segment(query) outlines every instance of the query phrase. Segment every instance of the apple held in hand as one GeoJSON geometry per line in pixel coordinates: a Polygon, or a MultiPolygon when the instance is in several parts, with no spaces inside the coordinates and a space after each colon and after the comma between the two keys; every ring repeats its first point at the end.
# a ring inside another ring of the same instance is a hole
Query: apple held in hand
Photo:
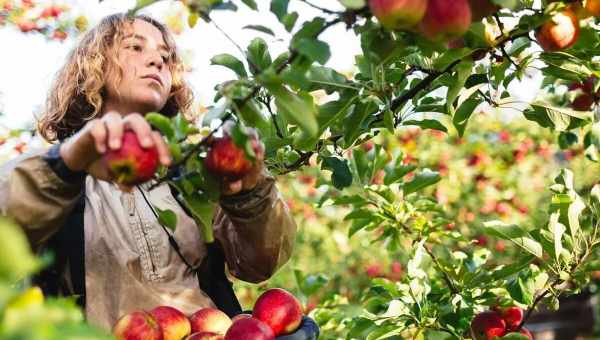
{"type": "Polygon", "coordinates": [[[472,15],[470,6],[468,0],[455,0],[451,1],[443,0],[429,0],[425,15],[419,26],[419,31],[430,40],[439,42],[452,40],[462,36],[467,32],[472,20],[472,15]]]}
{"type": "Polygon", "coordinates": [[[191,324],[191,329],[192,333],[203,332],[209,332],[216,333],[222,335],[226,333],[228,329],[232,324],[231,319],[223,312],[217,309],[211,308],[203,308],[194,313],[189,319],[191,324]]]}
{"type": "Polygon", "coordinates": [[[268,325],[261,321],[252,317],[248,318],[242,318],[233,323],[225,335],[225,340],[274,340],[275,336],[272,330],[268,325]]]}
{"type": "Polygon", "coordinates": [[[472,336],[474,340],[491,340],[495,337],[500,337],[506,335],[506,323],[497,312],[493,311],[486,311],[481,313],[477,314],[471,323],[471,330],[472,336]]]}
{"type": "Polygon", "coordinates": [[[117,340],[163,340],[162,330],[156,320],[149,313],[142,311],[135,311],[120,318],[115,325],[113,329],[113,333],[117,340]]]}
{"type": "Polygon", "coordinates": [[[164,340],[180,340],[191,333],[191,329],[190,320],[180,311],[175,308],[168,306],[160,306],[151,310],[150,313],[158,323],[162,330],[164,340]]]}
{"type": "Polygon", "coordinates": [[[158,168],[159,162],[158,150],[154,147],[145,149],[141,145],[136,134],[132,131],[125,131],[123,135],[121,149],[108,151],[103,155],[103,160],[109,171],[118,183],[131,186],[143,183],[151,179],[158,168]]]}
{"type": "MultiPolygon", "coordinates": [[[[253,166],[253,161],[247,158],[243,149],[236,145],[232,137],[225,133],[223,137],[214,138],[211,144],[204,163],[209,172],[216,176],[223,176],[233,180],[241,178],[250,172],[253,166]]],[[[264,151],[261,144],[256,136],[249,136],[253,150],[257,158],[262,158],[264,151]]]]}
{"type": "Polygon", "coordinates": [[[377,18],[381,24],[383,26],[390,30],[401,29],[406,29],[414,26],[420,22],[424,16],[427,6],[427,0],[369,0],[369,6],[371,11],[377,18]]]}
{"type": "Polygon", "coordinates": [[[253,311],[253,317],[267,324],[273,331],[276,336],[284,334],[288,334],[293,332],[300,326],[302,319],[302,308],[298,299],[284,289],[274,288],[266,291],[256,301],[253,311]]]}

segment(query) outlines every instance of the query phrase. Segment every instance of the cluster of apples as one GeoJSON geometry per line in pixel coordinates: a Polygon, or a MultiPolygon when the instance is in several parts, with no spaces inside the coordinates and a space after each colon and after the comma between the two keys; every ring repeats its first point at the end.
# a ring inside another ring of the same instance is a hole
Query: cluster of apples
{"type": "MultiPolygon", "coordinates": [[[[464,35],[468,30],[472,21],[477,21],[499,10],[498,6],[489,0],[369,0],[369,7],[382,26],[391,30],[409,30],[417,32],[429,39],[438,42],[450,42],[464,35]]],[[[574,2],[560,12],[556,14],[536,32],[536,37],[541,47],[547,51],[556,51],[570,47],[576,42],[579,35],[579,19],[591,16],[600,17],[600,0],[585,0],[585,2],[579,1],[574,2]]],[[[557,2],[553,0],[549,2],[557,2]]]]}
{"type": "MultiPolygon", "coordinates": [[[[121,147],[117,150],[111,150],[103,155],[103,161],[109,171],[118,183],[130,186],[138,185],[152,179],[159,166],[159,156],[156,147],[143,148],[136,135],[133,131],[128,130],[123,133],[121,147]]],[[[236,145],[230,135],[224,133],[222,137],[212,138],[204,163],[206,167],[214,176],[236,180],[241,178],[251,171],[254,163],[246,157],[245,151],[236,145]]],[[[257,136],[252,134],[250,141],[254,152],[257,157],[262,157],[264,149],[257,136]]]]}
{"type": "Polygon", "coordinates": [[[490,310],[479,313],[473,319],[471,323],[471,335],[474,340],[492,340],[497,337],[501,337],[511,333],[519,333],[525,336],[530,340],[534,339],[530,331],[523,327],[519,328],[523,320],[524,314],[522,309],[515,306],[503,308],[501,307],[495,307],[490,310]]]}
{"type": "Polygon", "coordinates": [[[591,110],[592,106],[600,99],[600,89],[594,91],[596,77],[589,77],[586,81],[579,83],[573,83],[569,85],[569,90],[578,92],[571,104],[572,108],[576,110],[583,111],[587,111],[591,110]]]}
{"type": "Polygon", "coordinates": [[[118,320],[113,329],[113,333],[118,340],[274,340],[276,336],[292,333],[298,329],[302,320],[302,309],[298,299],[284,289],[276,288],[266,291],[257,299],[252,314],[241,313],[231,319],[220,310],[212,308],[203,308],[192,314],[189,318],[182,312],[173,307],[165,306],[159,306],[148,312],[144,311],[136,311],[123,316],[118,320]]]}
{"type": "Polygon", "coordinates": [[[430,40],[440,42],[453,40],[460,37],[466,33],[473,20],[480,20],[498,10],[498,6],[488,0],[456,0],[452,1],[442,0],[369,0],[369,6],[371,11],[385,28],[392,30],[409,30],[418,32],[430,40]]]}

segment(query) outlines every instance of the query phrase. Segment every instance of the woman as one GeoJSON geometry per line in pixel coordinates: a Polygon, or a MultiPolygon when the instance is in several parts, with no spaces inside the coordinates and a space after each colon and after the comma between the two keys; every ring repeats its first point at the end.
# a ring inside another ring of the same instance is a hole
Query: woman
{"type": "MultiPolygon", "coordinates": [[[[69,56],[56,78],[39,124],[40,135],[55,143],[49,150],[16,159],[3,166],[0,179],[0,209],[22,226],[35,250],[52,249],[56,254],[55,265],[44,272],[39,282],[47,294],[77,295],[89,322],[108,330],[122,314],[141,309],[150,309],[159,305],[170,305],[188,313],[214,304],[210,297],[198,287],[198,279],[184,260],[194,268],[203,263],[207,250],[195,223],[180,206],[166,184],[149,191],[149,184],[121,191],[100,160],[102,153],[119,148],[123,130],[133,130],[144,147],[157,147],[162,165],[168,166],[171,162],[168,149],[160,135],[152,130],[142,115],[155,110],[169,116],[179,112],[187,113],[192,101],[190,89],[183,80],[183,68],[172,37],[165,26],[146,16],[129,17],[120,14],[107,17],[96,27],[87,33],[69,56]],[[174,233],[160,226],[151,206],[172,210],[177,214],[178,224],[174,233]],[[179,254],[168,238],[173,237],[179,248],[179,254]]],[[[276,188],[274,178],[265,173],[261,160],[249,175],[236,182],[223,181],[224,190],[213,223],[217,244],[222,251],[230,274],[245,281],[258,282],[269,278],[291,255],[296,226],[276,188]]]]}

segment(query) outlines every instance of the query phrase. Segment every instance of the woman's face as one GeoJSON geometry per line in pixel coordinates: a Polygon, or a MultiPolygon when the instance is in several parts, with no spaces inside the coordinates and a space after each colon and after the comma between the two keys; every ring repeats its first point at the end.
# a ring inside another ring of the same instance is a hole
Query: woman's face
{"type": "Polygon", "coordinates": [[[110,68],[107,78],[105,105],[104,112],[115,110],[124,115],[133,112],[144,114],[148,112],[159,111],[163,108],[171,92],[172,78],[170,67],[170,53],[164,41],[161,31],[150,23],[143,20],[136,19],[125,31],[124,39],[113,46],[119,64],[122,70],[122,79],[118,82],[116,67],[110,68]]]}

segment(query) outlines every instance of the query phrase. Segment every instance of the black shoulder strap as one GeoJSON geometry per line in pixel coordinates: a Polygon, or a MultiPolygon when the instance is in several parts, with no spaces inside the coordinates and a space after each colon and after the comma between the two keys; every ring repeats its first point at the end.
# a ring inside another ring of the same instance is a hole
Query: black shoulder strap
{"type": "Polygon", "coordinates": [[[64,275],[68,264],[73,292],[76,297],[76,302],[81,308],[85,308],[86,298],[85,275],[85,251],[84,228],[85,195],[81,195],[81,197],[74,207],[61,228],[50,238],[46,244],[45,251],[49,251],[53,256],[53,263],[32,278],[33,283],[41,288],[45,295],[50,296],[57,296],[66,293],[61,290],[63,283],[64,275]]]}
{"type": "MultiPolygon", "coordinates": [[[[223,251],[216,242],[210,243],[206,243],[207,253],[199,267],[194,268],[183,255],[178,244],[172,235],[160,221],[154,208],[147,198],[143,191],[138,186],[138,189],[164,231],[167,235],[171,246],[189,270],[196,273],[198,279],[199,285],[203,292],[207,294],[218,308],[229,316],[232,317],[242,312],[241,306],[235,294],[232,284],[225,274],[225,259],[223,251]]],[[[170,186],[171,193],[188,216],[192,216],[190,212],[184,204],[180,200],[178,193],[174,187],[170,186]]]]}

